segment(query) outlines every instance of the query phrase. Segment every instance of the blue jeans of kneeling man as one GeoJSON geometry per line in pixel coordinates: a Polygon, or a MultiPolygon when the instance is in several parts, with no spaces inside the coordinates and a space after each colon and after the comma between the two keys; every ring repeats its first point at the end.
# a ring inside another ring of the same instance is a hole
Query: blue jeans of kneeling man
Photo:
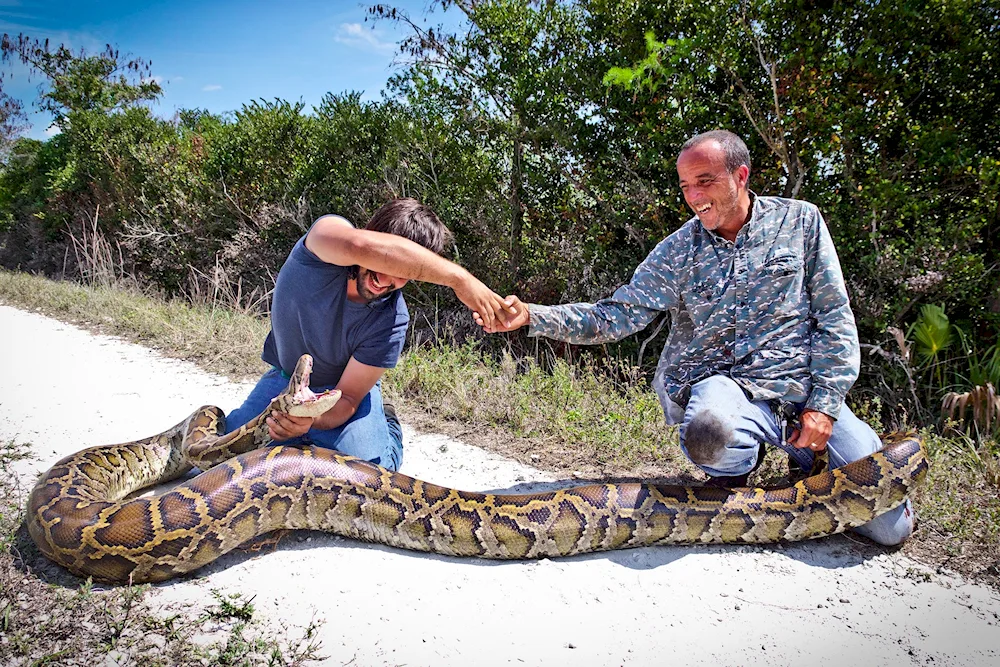
{"type": "MultiPolygon", "coordinates": [[[[402,434],[396,422],[390,424],[384,415],[380,380],[360,403],[355,414],[342,425],[333,429],[311,429],[303,436],[276,443],[283,445],[311,444],[335,450],[376,464],[393,471],[398,470],[402,460],[402,434]]],[[[242,405],[226,416],[226,432],[232,432],[259,415],[273,399],[287,388],[289,380],[279,369],[272,368],[262,376],[242,405]]],[[[332,385],[310,387],[317,393],[334,388],[332,385]]]]}
{"type": "MultiPolygon", "coordinates": [[[[729,433],[728,442],[718,458],[711,465],[695,464],[711,476],[733,476],[747,474],[756,464],[761,442],[780,447],[796,460],[804,470],[809,470],[813,462],[813,452],[807,449],[798,449],[781,439],[781,424],[768,401],[750,401],[736,381],[724,376],[713,376],[693,385],[680,432],[681,447],[690,459],[684,440],[692,421],[712,422],[711,428],[729,433]]],[[[845,403],[842,409],[827,445],[830,468],[837,468],[872,454],[884,445],[871,427],[855,416],[845,403]]],[[[883,545],[896,545],[905,540],[914,530],[914,516],[911,504],[909,499],[896,508],[853,531],[883,545]]]]}

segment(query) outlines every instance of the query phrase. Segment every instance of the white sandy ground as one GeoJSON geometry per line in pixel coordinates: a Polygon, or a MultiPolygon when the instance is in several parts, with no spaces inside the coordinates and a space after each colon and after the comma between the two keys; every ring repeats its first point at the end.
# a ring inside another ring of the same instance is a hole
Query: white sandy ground
{"type": "MultiPolygon", "coordinates": [[[[302,629],[314,618],[323,622],[320,633],[326,664],[377,665],[623,665],[989,665],[1000,665],[1000,594],[945,572],[932,572],[906,558],[840,537],[777,547],[657,547],[534,562],[489,562],[413,553],[307,531],[284,538],[273,553],[231,553],[192,577],[154,587],[153,607],[169,610],[191,601],[212,605],[211,589],[244,593],[270,622],[302,629]]],[[[0,369],[0,438],[31,444],[37,458],[17,470],[27,485],[58,459],[83,447],[144,437],[174,425],[200,404],[213,403],[228,411],[238,405],[250,384],[236,384],[116,338],[95,335],[39,315],[0,306],[0,369]]],[[[403,473],[466,490],[545,489],[552,476],[441,435],[419,434],[407,427],[403,473]]]]}

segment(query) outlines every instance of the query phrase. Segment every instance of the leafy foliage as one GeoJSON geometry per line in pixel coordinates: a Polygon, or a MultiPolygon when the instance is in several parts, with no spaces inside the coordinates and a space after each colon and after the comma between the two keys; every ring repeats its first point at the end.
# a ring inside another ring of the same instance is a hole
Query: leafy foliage
{"type": "MultiPolygon", "coordinates": [[[[646,1],[637,0],[435,0],[428,11],[453,10],[465,19],[457,28],[428,27],[388,4],[371,7],[372,20],[395,22],[410,32],[401,45],[402,64],[381,101],[363,101],[357,92],[331,92],[314,108],[281,100],[254,100],[227,115],[182,109],[171,121],[153,117],[145,104],[160,94],[145,62],[108,48],[96,54],[76,53],[22,36],[2,39],[4,60],[26,63],[42,80],[38,104],[54,112],[62,133],[44,142],[21,139],[10,145],[0,169],[0,259],[4,264],[59,274],[75,274],[72,239],[95,230],[120,257],[123,269],[166,293],[199,293],[207,276],[265,294],[292,241],[321,213],[338,212],[362,224],[389,196],[415,196],[434,206],[456,233],[455,257],[496,289],[542,303],[598,299],[622,284],[652,247],[689,217],[675,183],[674,158],[681,143],[693,133],[725,126],[745,137],[752,151],[754,191],[805,198],[821,206],[837,244],[863,340],[882,350],[895,331],[908,331],[917,357],[866,356],[863,380],[892,414],[931,415],[946,391],[962,392],[996,379],[996,339],[1000,326],[1000,159],[996,152],[1000,18],[992,0],[902,0],[807,3],[802,0],[646,1]]],[[[407,295],[428,322],[458,308],[448,292],[412,285],[407,295]]],[[[596,356],[637,358],[652,366],[647,341],[633,340],[594,350],[596,356]]]]}
{"type": "Polygon", "coordinates": [[[926,364],[934,364],[941,353],[951,347],[953,341],[952,326],[942,307],[934,304],[925,304],[921,309],[920,315],[911,328],[911,333],[917,343],[916,350],[918,357],[926,364]]]}

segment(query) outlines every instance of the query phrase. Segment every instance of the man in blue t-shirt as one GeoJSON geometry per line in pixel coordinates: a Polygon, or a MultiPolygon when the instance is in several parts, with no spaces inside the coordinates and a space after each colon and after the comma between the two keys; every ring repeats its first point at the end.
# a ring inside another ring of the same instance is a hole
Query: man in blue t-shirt
{"type": "Polygon", "coordinates": [[[396,471],[402,460],[402,433],[393,410],[384,409],[380,383],[384,371],[397,365],[410,316],[400,289],[411,279],[449,286],[469,309],[503,321],[513,310],[496,294],[465,269],[440,256],[452,235],[431,209],[408,197],[384,204],[362,231],[340,215],[321,216],[295,245],[278,275],[272,299],[271,330],[264,344],[262,359],[273,367],[263,375],[244,403],[227,417],[227,432],[233,431],[260,414],[270,401],[287,387],[289,376],[301,354],[309,353],[314,359],[311,387],[317,392],[337,387],[343,395],[333,408],[316,419],[275,413],[267,422],[272,439],[286,444],[308,442],[367,460],[396,471]]]}

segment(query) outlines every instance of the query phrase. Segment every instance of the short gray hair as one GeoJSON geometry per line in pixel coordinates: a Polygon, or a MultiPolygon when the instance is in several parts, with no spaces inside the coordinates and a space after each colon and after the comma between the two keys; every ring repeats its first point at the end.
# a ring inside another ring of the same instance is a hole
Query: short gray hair
{"type": "Polygon", "coordinates": [[[724,153],[724,161],[727,171],[731,172],[743,165],[751,168],[751,161],[749,151],[743,140],[731,131],[719,129],[701,133],[689,139],[684,143],[678,156],[686,150],[693,148],[707,142],[714,141],[719,143],[724,153]]]}

